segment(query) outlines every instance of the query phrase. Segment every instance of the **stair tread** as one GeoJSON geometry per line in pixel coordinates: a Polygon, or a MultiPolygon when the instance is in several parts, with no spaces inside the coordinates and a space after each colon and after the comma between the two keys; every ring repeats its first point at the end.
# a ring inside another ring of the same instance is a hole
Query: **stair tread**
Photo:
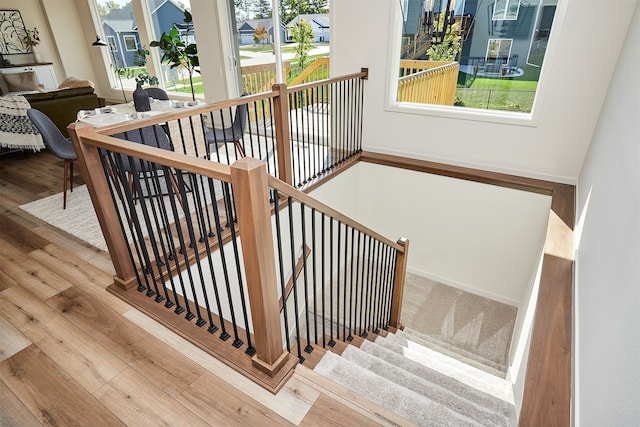
{"type": "Polygon", "coordinates": [[[386,379],[331,352],[327,352],[315,368],[314,371],[353,391],[358,393],[377,404],[392,411],[417,425],[470,426],[476,426],[480,424],[415,392],[386,379]]]}
{"type": "Polygon", "coordinates": [[[513,397],[511,391],[511,385],[505,380],[495,376],[424,346],[408,341],[408,346],[403,346],[399,343],[393,340],[393,335],[384,338],[380,337],[374,343],[402,355],[433,370],[440,372],[470,386],[500,399],[513,403],[513,397]]]}
{"type": "Polygon", "coordinates": [[[506,378],[507,367],[499,363],[490,360],[457,347],[433,337],[405,327],[405,329],[396,333],[396,339],[400,337],[406,337],[407,339],[451,357],[501,378],[506,378]]]}
{"type": "Polygon", "coordinates": [[[361,346],[360,350],[387,362],[399,369],[403,369],[411,373],[422,380],[427,381],[461,398],[474,402],[478,405],[503,416],[509,419],[514,417],[514,406],[509,402],[466,384],[452,377],[446,375],[440,372],[375,343],[366,343],[361,346]]]}

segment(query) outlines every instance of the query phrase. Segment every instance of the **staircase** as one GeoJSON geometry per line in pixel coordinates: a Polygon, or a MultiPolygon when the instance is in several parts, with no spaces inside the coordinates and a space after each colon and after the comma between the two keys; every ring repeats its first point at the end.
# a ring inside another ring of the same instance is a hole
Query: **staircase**
{"type": "Polygon", "coordinates": [[[363,340],[359,347],[350,344],[339,355],[329,350],[314,368],[315,372],[360,395],[416,425],[487,426],[507,426],[516,425],[511,384],[504,379],[505,374],[500,367],[471,355],[459,354],[420,332],[407,329],[377,337],[375,341],[363,340]]]}

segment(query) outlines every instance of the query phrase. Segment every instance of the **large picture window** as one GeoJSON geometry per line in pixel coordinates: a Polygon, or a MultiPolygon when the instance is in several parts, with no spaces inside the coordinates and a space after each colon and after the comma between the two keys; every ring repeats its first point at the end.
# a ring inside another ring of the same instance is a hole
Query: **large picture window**
{"type": "Polygon", "coordinates": [[[441,0],[426,3],[421,0],[408,0],[407,7],[398,7],[398,14],[404,14],[396,28],[402,31],[396,47],[400,55],[400,71],[391,73],[392,79],[398,79],[396,101],[409,108],[411,104],[431,104],[451,107],[455,110],[462,109],[476,109],[531,113],[533,109],[541,70],[545,55],[558,0],[536,0],[525,2],[518,0],[463,1],[441,0]]]}

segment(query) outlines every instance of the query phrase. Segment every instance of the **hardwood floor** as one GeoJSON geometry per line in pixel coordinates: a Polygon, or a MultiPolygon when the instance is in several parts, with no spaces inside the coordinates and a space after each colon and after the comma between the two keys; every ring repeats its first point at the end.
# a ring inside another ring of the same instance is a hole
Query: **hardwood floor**
{"type": "MultiPolygon", "coordinates": [[[[90,425],[94,426],[145,425],[401,425],[406,423],[333,385],[306,368],[298,367],[293,377],[277,395],[271,394],[106,291],[114,273],[108,255],[21,211],[20,205],[61,191],[63,162],[48,152],[0,157],[0,341],[0,426],[61,425],[90,425]]],[[[82,178],[77,171],[73,185],[82,185],[82,178]]]]}

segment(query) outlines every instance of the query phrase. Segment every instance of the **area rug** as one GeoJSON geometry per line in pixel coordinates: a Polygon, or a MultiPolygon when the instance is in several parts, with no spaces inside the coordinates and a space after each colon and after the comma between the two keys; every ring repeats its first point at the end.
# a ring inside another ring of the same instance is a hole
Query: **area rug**
{"type": "Polygon", "coordinates": [[[92,203],[86,185],[74,188],[72,192],[67,192],[67,207],[63,210],[63,195],[60,193],[19,206],[21,209],[61,230],[78,238],[99,249],[107,251],[107,247],[92,203]]]}
{"type": "MultiPolygon", "coordinates": [[[[20,206],[21,209],[57,228],[103,251],[108,251],[87,187],[83,185],[67,193],[67,208],[63,209],[63,197],[61,193],[31,202],[20,206]]],[[[223,197],[220,181],[214,181],[214,190],[219,200],[223,197]]],[[[192,212],[195,207],[193,201],[193,192],[187,192],[188,204],[192,212]]],[[[201,199],[210,204],[210,192],[201,190],[201,199]]],[[[142,235],[147,237],[148,233],[144,224],[140,224],[142,235]]],[[[173,222],[173,215],[169,211],[167,215],[169,222],[173,222]]],[[[142,217],[139,204],[135,204],[138,211],[138,217],[142,217]]],[[[183,217],[184,213],[179,209],[179,218],[183,217]]],[[[165,203],[169,204],[167,195],[165,203]]],[[[127,235],[131,234],[127,229],[127,235]]]]}

